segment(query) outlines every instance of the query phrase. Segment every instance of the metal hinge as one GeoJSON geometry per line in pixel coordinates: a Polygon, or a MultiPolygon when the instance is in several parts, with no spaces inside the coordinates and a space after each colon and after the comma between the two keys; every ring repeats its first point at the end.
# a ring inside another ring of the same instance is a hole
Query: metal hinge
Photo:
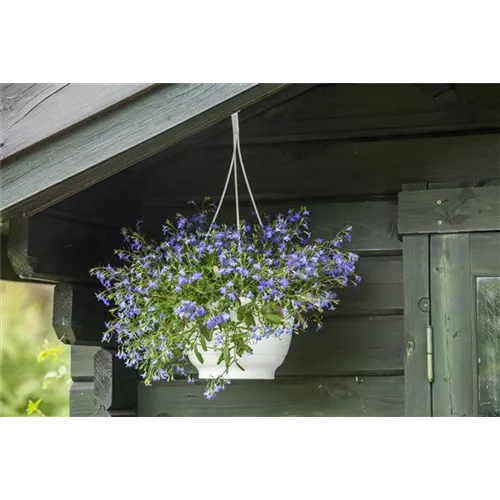
{"type": "Polygon", "coordinates": [[[427,328],[427,340],[426,347],[427,369],[427,379],[430,384],[434,381],[434,374],[433,351],[433,328],[429,325],[427,328]]]}

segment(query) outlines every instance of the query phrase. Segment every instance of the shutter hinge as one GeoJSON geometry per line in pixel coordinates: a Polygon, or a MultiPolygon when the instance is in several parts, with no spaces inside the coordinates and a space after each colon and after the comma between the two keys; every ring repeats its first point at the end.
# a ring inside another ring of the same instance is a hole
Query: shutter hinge
{"type": "Polygon", "coordinates": [[[427,328],[427,340],[426,347],[427,369],[427,379],[430,384],[434,381],[434,374],[433,351],[433,327],[429,325],[427,328]]]}

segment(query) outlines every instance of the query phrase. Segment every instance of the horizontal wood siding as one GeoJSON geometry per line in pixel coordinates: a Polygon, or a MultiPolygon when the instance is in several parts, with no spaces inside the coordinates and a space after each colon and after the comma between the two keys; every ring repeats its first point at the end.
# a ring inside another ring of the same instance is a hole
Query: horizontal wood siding
{"type": "MultiPolygon", "coordinates": [[[[397,194],[404,183],[453,181],[460,178],[466,181],[497,179],[500,166],[500,135],[495,132],[474,135],[415,136],[374,140],[328,141],[265,145],[247,145],[242,137],[242,152],[252,189],[261,200],[274,200],[295,198],[299,200],[324,197],[397,194]]],[[[227,146],[213,149],[194,150],[171,158],[141,173],[137,180],[143,183],[144,196],[145,200],[176,200],[181,203],[194,199],[201,200],[206,196],[219,197],[229,164],[231,151],[227,146]]]]}
{"type": "Polygon", "coordinates": [[[282,378],[271,381],[252,382],[236,381],[212,401],[208,401],[202,396],[204,384],[198,383],[189,386],[184,382],[167,384],[159,383],[146,388],[141,382],[138,392],[138,417],[197,417],[201,416],[216,417],[322,417],[382,416],[399,417],[404,415],[404,376],[384,377],[342,378],[315,377],[301,378],[296,377],[282,378]]]}
{"type": "MultiPolygon", "coordinates": [[[[500,85],[476,84],[441,85],[437,86],[398,84],[336,84],[317,86],[295,99],[283,103],[261,115],[241,125],[241,136],[247,144],[260,144],[282,142],[334,140],[362,137],[397,136],[445,131],[476,130],[500,126],[500,85]]],[[[231,144],[231,133],[223,133],[206,143],[207,147],[231,144]]]]}
{"type": "MultiPolygon", "coordinates": [[[[270,214],[306,204],[311,212],[311,230],[314,236],[333,237],[339,229],[348,224],[353,225],[353,237],[348,249],[361,254],[357,269],[363,279],[359,287],[340,291],[338,310],[327,315],[323,328],[318,332],[314,328],[293,338],[290,351],[283,365],[278,369],[276,381],[243,381],[233,384],[220,396],[208,403],[202,396],[203,382],[191,387],[186,383],[139,385],[138,416],[399,416],[404,414],[404,340],[402,274],[402,247],[396,231],[397,206],[394,199],[361,199],[342,202],[321,200],[307,200],[262,204],[263,211],[270,214]]],[[[152,203],[145,205],[144,217],[150,229],[160,227],[162,220],[176,213],[176,207],[152,203]]],[[[229,222],[234,221],[234,213],[229,204],[220,218],[229,222]]],[[[250,211],[245,206],[242,213],[246,217],[250,211]]],[[[179,207],[179,212],[189,212],[179,207]]]]}

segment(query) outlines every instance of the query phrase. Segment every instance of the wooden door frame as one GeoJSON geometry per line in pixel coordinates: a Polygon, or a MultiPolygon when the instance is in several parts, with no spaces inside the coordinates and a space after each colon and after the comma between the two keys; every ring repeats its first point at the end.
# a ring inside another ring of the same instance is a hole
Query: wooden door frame
{"type": "Polygon", "coordinates": [[[475,306],[477,273],[471,264],[471,234],[486,231],[500,231],[500,185],[495,181],[479,187],[461,187],[421,183],[405,185],[398,199],[398,231],[403,241],[404,290],[405,298],[405,416],[478,416],[477,399],[476,310],[475,306]],[[431,384],[427,380],[427,325],[433,325],[433,357],[434,379],[431,384]]]}

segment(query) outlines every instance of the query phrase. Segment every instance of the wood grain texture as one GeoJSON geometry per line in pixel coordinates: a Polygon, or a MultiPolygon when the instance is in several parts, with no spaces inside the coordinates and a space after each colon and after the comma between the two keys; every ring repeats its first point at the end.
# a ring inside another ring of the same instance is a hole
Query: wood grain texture
{"type": "MultiPolygon", "coordinates": [[[[333,238],[339,230],[348,225],[353,225],[352,242],[345,242],[344,247],[349,250],[366,254],[377,253],[399,253],[403,249],[397,233],[397,204],[395,199],[344,201],[325,200],[323,201],[302,199],[285,202],[264,202],[258,204],[259,211],[263,214],[274,215],[285,212],[291,208],[297,209],[303,206],[307,206],[311,213],[310,228],[314,237],[333,238]]],[[[187,214],[192,212],[192,208],[186,204],[171,206],[162,203],[159,199],[157,204],[145,204],[143,217],[146,222],[146,228],[154,238],[161,238],[161,228],[165,219],[174,217],[177,212],[187,214]]],[[[222,207],[219,222],[235,223],[235,210],[233,200],[228,200],[222,207]]],[[[253,221],[257,219],[251,215],[252,211],[251,205],[243,204],[240,211],[241,217],[253,221]]]]}
{"type": "MultiPolygon", "coordinates": [[[[250,119],[256,119],[271,111],[276,107],[299,96],[304,93],[317,86],[317,84],[289,84],[280,91],[265,98],[248,107],[241,109],[239,113],[239,119],[240,127],[250,119]]],[[[165,161],[170,157],[190,148],[195,148],[202,144],[211,145],[219,135],[228,137],[232,146],[232,126],[230,120],[224,120],[200,131],[172,146],[155,157],[155,162],[161,161],[165,161]]],[[[148,168],[153,164],[148,160],[133,168],[137,172],[148,168]]]]}
{"type": "Polygon", "coordinates": [[[96,291],[95,289],[67,283],[58,283],[54,289],[53,322],[54,329],[59,339],[65,343],[87,346],[100,346],[102,335],[105,329],[104,323],[109,320],[109,314],[106,307],[102,303],[98,301],[95,295],[96,291]]]}
{"type": "Polygon", "coordinates": [[[9,83],[1,85],[2,105],[4,112],[4,135],[2,151],[3,158],[6,158],[25,149],[97,114],[106,111],[113,106],[120,105],[131,97],[152,88],[154,84],[39,84],[9,83]]]}
{"type": "Polygon", "coordinates": [[[94,378],[94,356],[99,351],[99,347],[72,345],[70,348],[70,363],[71,377],[73,380],[84,381],[92,381],[94,378]]]}
{"type": "MultiPolygon", "coordinates": [[[[454,86],[438,84],[440,88],[420,85],[402,84],[335,84],[331,85],[319,85],[305,93],[274,108],[242,125],[241,132],[244,144],[255,144],[371,137],[396,136],[437,132],[480,129],[500,127],[500,84],[459,84],[454,86]]],[[[211,140],[207,145],[227,145],[231,143],[230,133],[223,133],[211,140]]]]}
{"type": "Polygon", "coordinates": [[[41,144],[22,155],[17,155],[3,163],[0,184],[3,194],[0,206],[1,219],[10,219],[16,215],[31,214],[57,202],[163,149],[216,122],[228,117],[234,112],[255,102],[283,88],[286,84],[170,84],[158,87],[99,117],[91,119],[45,143],[41,144]]]}
{"type": "Polygon", "coordinates": [[[290,351],[282,366],[277,370],[277,375],[297,376],[316,375],[328,376],[402,374],[404,367],[403,315],[390,316],[340,317],[333,316],[326,319],[323,328],[318,332],[313,328],[301,335],[295,335],[292,341],[290,351]]]}
{"type": "MultiPolygon", "coordinates": [[[[427,345],[426,329],[431,324],[430,289],[430,240],[428,235],[405,235],[403,239],[404,328],[405,334],[405,416],[416,417],[432,415],[432,387],[427,378],[427,345]]],[[[422,192],[428,188],[428,183],[410,183],[403,186],[403,192],[414,191],[422,192]]]]}
{"type": "Polygon", "coordinates": [[[74,381],[70,389],[70,417],[93,417],[97,410],[94,401],[94,385],[93,381],[74,381]]]}
{"type": "Polygon", "coordinates": [[[473,390],[472,375],[473,370],[471,321],[472,321],[471,301],[472,291],[472,277],[470,271],[470,255],[469,234],[431,235],[431,307],[434,338],[435,379],[432,392],[434,416],[473,416],[473,390]]]}
{"type": "Polygon", "coordinates": [[[147,387],[140,383],[138,394],[138,416],[158,416],[181,417],[195,416],[222,417],[238,416],[245,417],[285,417],[382,416],[404,416],[403,376],[393,377],[364,377],[356,382],[356,378],[283,378],[272,381],[236,381],[212,401],[208,401],[202,396],[204,384],[188,385],[184,382],[166,384],[160,383],[147,387]]]}
{"type": "Polygon", "coordinates": [[[429,235],[408,235],[403,237],[404,300],[405,364],[405,415],[413,417],[431,416],[431,386],[427,380],[426,337],[427,327],[430,323],[429,255],[429,235]]]}
{"type": "Polygon", "coordinates": [[[95,356],[94,393],[96,407],[112,416],[114,411],[128,410],[134,413],[137,403],[137,372],[135,369],[127,368],[122,361],[116,358],[116,351],[105,349],[100,349],[95,356]]]}
{"type": "MultiPolygon", "coordinates": [[[[444,182],[460,178],[466,181],[497,179],[500,166],[500,135],[493,133],[476,135],[460,135],[430,137],[420,136],[382,140],[328,141],[279,145],[242,145],[242,152],[252,189],[262,199],[305,199],[397,194],[404,183],[423,182],[444,182]]],[[[190,200],[202,200],[206,195],[218,199],[229,165],[231,150],[227,147],[185,152],[140,173],[145,200],[168,200],[183,203],[190,200]]]]}
{"type": "Polygon", "coordinates": [[[446,233],[480,231],[500,231],[500,187],[481,187],[450,189],[434,189],[426,191],[418,191],[400,192],[398,199],[398,230],[400,234],[433,233],[446,233]]]}

